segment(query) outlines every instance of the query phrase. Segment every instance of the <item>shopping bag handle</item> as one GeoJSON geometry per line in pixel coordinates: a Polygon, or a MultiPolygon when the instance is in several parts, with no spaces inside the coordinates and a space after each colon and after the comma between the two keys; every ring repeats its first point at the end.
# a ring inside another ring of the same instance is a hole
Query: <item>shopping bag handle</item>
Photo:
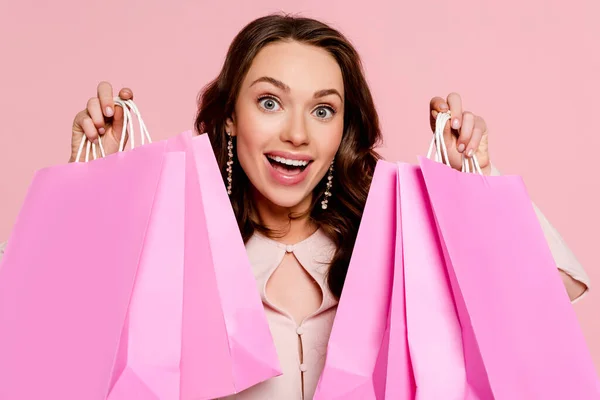
{"type": "MultiPolygon", "coordinates": [[[[451,118],[451,111],[446,112],[439,112],[436,119],[435,131],[432,138],[428,151],[427,158],[431,158],[432,153],[434,149],[436,150],[435,155],[435,161],[444,163],[449,166],[450,165],[443,133],[446,125],[451,118]]],[[[471,171],[484,175],[480,167],[476,154],[474,154],[470,157],[466,157],[463,153],[462,158],[462,172],[470,173],[471,171]],[[471,168],[470,161],[473,164],[471,168]]]]}
{"type": "MultiPolygon", "coordinates": [[[[135,148],[135,134],[133,126],[133,118],[132,114],[137,117],[140,130],[141,142],[142,147],[147,141],[152,144],[152,139],[137,107],[133,100],[124,100],[119,97],[114,98],[115,105],[123,108],[123,125],[118,152],[123,152],[125,148],[125,140],[127,132],[129,132],[130,142],[131,149],[135,148]]],[[[94,160],[97,158],[96,144],[89,141],[85,135],[83,135],[75,160],[75,162],[79,162],[84,148],[86,148],[85,162],[89,162],[90,151],[94,160]]],[[[106,155],[102,142],[102,137],[99,137],[98,143],[100,151],[101,157],[105,157],[106,155]]]]}
{"type": "Polygon", "coordinates": [[[119,148],[119,152],[124,151],[127,129],[129,129],[131,140],[131,149],[135,148],[135,141],[134,143],[135,136],[134,134],[132,112],[137,117],[140,130],[141,140],[141,146],[145,144],[146,138],[150,144],[152,140],[147,128],[143,120],[140,112],[133,100],[123,100],[117,97],[114,100],[115,104],[119,104],[124,109],[124,119],[120,145],[119,148]]]}

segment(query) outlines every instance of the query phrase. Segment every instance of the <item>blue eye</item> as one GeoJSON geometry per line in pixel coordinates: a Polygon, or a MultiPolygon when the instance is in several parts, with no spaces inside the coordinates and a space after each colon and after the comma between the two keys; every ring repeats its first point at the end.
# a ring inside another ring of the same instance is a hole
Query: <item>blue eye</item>
{"type": "Polygon", "coordinates": [[[332,118],[335,114],[335,110],[331,107],[327,106],[319,106],[318,108],[313,111],[313,113],[317,118],[322,119],[328,119],[332,118]]]}
{"type": "Polygon", "coordinates": [[[264,109],[268,111],[278,111],[280,108],[279,102],[274,98],[272,97],[264,97],[259,99],[259,105],[264,109]]]}

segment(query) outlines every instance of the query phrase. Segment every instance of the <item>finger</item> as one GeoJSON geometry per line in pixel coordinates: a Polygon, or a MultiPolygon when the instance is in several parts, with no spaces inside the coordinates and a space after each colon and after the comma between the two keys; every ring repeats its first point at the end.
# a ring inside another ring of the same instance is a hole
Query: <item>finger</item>
{"type": "Polygon", "coordinates": [[[445,112],[449,109],[446,101],[442,98],[438,96],[431,99],[430,104],[430,109],[432,117],[435,118],[437,117],[437,113],[441,112],[445,112]]]}
{"type": "Polygon", "coordinates": [[[92,143],[95,143],[98,137],[98,132],[91,118],[91,117],[88,116],[83,118],[81,125],[85,135],[92,143]]]}
{"type": "Polygon", "coordinates": [[[119,97],[124,100],[129,100],[133,99],[133,93],[131,89],[129,88],[122,88],[119,92],[119,97]]]}
{"type": "Polygon", "coordinates": [[[458,130],[462,123],[463,110],[462,109],[462,99],[458,93],[450,93],[447,100],[452,116],[452,120],[451,125],[454,130],[458,130]]]}
{"type": "Polygon", "coordinates": [[[447,103],[443,98],[439,97],[433,97],[430,102],[430,122],[431,128],[434,133],[435,130],[436,120],[439,112],[447,112],[449,109],[447,103]]]}
{"type": "Polygon", "coordinates": [[[475,126],[475,117],[473,113],[469,112],[464,112],[462,116],[462,124],[457,142],[457,148],[458,152],[463,153],[467,148],[467,146],[470,142],[473,134],[473,130],[475,126]]]}
{"type": "Polygon", "coordinates": [[[116,107],[115,105],[115,113],[112,126],[113,135],[118,143],[121,139],[123,126],[124,124],[124,113],[123,109],[121,105],[117,105],[116,107]]]}
{"type": "Polygon", "coordinates": [[[471,138],[466,148],[466,153],[467,157],[471,157],[475,153],[479,147],[484,133],[487,129],[485,122],[482,118],[476,117],[473,132],[471,138]]]}
{"type": "Polygon", "coordinates": [[[88,100],[86,109],[89,116],[92,120],[99,134],[102,135],[105,133],[105,121],[101,106],[100,101],[97,97],[93,97],[88,100]]]}
{"type": "Polygon", "coordinates": [[[86,109],[77,113],[74,119],[72,130],[73,128],[73,133],[79,133],[83,135],[84,134],[83,127],[85,118],[89,118],[89,113],[88,115],[87,109],[86,109]]]}
{"type": "MultiPolygon", "coordinates": [[[[120,141],[122,134],[124,115],[123,110],[121,106],[116,106],[115,108],[113,124],[113,133],[116,140],[120,141]]],[[[124,100],[133,100],[133,93],[131,89],[127,88],[122,88],[119,92],[119,97],[124,100]]]]}
{"type": "Polygon", "coordinates": [[[109,118],[114,116],[114,111],[113,90],[112,85],[105,81],[99,83],[97,90],[97,95],[100,102],[101,108],[104,115],[109,118]]]}

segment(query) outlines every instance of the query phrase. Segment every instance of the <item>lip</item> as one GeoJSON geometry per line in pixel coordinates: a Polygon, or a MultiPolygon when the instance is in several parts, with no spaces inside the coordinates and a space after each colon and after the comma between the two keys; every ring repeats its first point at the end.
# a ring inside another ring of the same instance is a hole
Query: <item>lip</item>
{"type": "MultiPolygon", "coordinates": [[[[269,161],[268,157],[265,154],[264,160],[266,168],[267,168],[272,179],[279,184],[285,186],[291,186],[296,185],[300,183],[305,180],[308,175],[310,169],[313,163],[310,163],[305,167],[303,171],[298,174],[294,175],[288,175],[282,172],[277,170],[273,167],[269,161]]],[[[270,155],[277,155],[281,157],[288,158],[282,154],[287,154],[285,153],[267,153],[270,155]]],[[[289,158],[290,159],[299,160],[303,160],[310,161],[310,159],[289,158]]]]}
{"type": "Polygon", "coordinates": [[[267,156],[278,156],[287,159],[291,160],[306,161],[311,161],[314,159],[313,158],[307,155],[302,154],[298,154],[280,151],[271,151],[273,152],[268,152],[264,154],[267,156]]]}

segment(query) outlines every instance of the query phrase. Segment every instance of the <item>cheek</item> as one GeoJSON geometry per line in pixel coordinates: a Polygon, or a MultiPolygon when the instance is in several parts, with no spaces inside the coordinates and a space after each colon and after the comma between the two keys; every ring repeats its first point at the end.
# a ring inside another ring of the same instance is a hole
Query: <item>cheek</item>
{"type": "Polygon", "coordinates": [[[251,174],[251,170],[255,168],[257,161],[262,162],[262,157],[267,145],[272,138],[278,131],[276,125],[252,104],[240,104],[236,110],[236,116],[237,118],[235,127],[236,141],[236,151],[238,159],[243,169],[246,170],[247,174],[251,174]]]}
{"type": "Polygon", "coordinates": [[[319,152],[322,157],[327,159],[331,159],[335,156],[340,145],[343,133],[343,118],[338,119],[340,120],[333,121],[329,124],[325,124],[320,130],[316,139],[319,148],[319,152]]]}

